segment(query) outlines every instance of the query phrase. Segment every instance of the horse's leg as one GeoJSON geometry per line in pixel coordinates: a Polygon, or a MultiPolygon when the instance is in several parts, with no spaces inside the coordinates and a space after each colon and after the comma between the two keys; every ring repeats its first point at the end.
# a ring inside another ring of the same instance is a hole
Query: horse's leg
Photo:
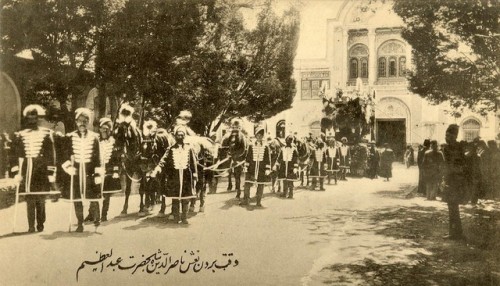
{"type": "Polygon", "coordinates": [[[128,178],[127,174],[122,174],[121,183],[122,189],[124,189],[125,197],[125,199],[123,207],[121,214],[123,215],[127,214],[128,208],[128,202],[131,191],[131,183],[132,181],[128,178]]]}
{"type": "Polygon", "coordinates": [[[144,208],[144,200],[146,184],[145,180],[145,176],[141,176],[140,184],[139,189],[140,199],[140,203],[139,216],[141,216],[145,215],[144,208]]]}
{"type": "Polygon", "coordinates": [[[240,197],[241,193],[240,184],[241,186],[241,178],[242,168],[244,168],[240,166],[236,168],[235,167],[234,172],[236,188],[237,195],[235,196],[238,198],[240,197]]]}
{"type": "Polygon", "coordinates": [[[229,172],[228,178],[228,182],[227,191],[231,191],[232,189],[232,183],[233,169],[230,169],[229,172]]]}

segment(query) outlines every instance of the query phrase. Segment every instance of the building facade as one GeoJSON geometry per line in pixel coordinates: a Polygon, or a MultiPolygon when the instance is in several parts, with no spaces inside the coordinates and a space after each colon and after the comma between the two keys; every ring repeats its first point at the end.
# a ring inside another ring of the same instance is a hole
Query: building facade
{"type": "MultiPolygon", "coordinates": [[[[292,109],[282,113],[267,122],[271,135],[281,134],[279,130],[285,128],[284,134],[295,132],[302,136],[312,133],[317,136],[321,133],[320,122],[322,115],[322,103],[320,90],[323,86],[328,93],[338,88],[348,94],[360,88],[358,82],[362,80],[364,92],[375,96],[375,140],[378,144],[389,143],[399,154],[406,144],[417,144],[428,138],[444,142],[444,135],[448,124],[454,123],[460,125],[459,139],[470,141],[478,136],[485,140],[493,140],[498,132],[498,125],[496,115],[481,116],[472,112],[466,112],[459,118],[453,117],[447,113],[448,104],[432,105],[418,95],[409,92],[406,77],[407,69],[411,68],[412,55],[411,48],[400,35],[404,22],[392,11],[390,2],[380,3],[375,8],[362,4],[366,1],[331,1],[335,6],[322,25],[326,25],[326,54],[321,58],[296,58],[295,63],[295,77],[297,81],[297,91],[292,109]]],[[[330,1],[323,1],[323,5],[328,5],[330,1]]],[[[299,45],[308,45],[301,41],[299,45]]]]}

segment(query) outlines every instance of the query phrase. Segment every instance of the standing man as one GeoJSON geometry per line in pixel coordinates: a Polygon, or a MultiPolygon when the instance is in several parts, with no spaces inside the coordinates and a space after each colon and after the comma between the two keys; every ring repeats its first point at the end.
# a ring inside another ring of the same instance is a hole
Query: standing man
{"type": "Polygon", "coordinates": [[[101,221],[107,221],[107,215],[109,208],[111,194],[121,191],[120,175],[121,171],[121,158],[120,149],[116,146],[114,137],[111,134],[113,129],[112,122],[109,118],[101,118],[100,121],[100,130],[99,128],[100,135],[99,139],[102,159],[102,165],[105,171],[103,191],[104,199],[103,203],[101,221]]]}
{"type": "Polygon", "coordinates": [[[294,141],[294,135],[288,135],[285,140],[285,146],[281,148],[280,152],[277,158],[275,168],[278,172],[278,180],[282,180],[284,190],[280,197],[287,197],[287,193],[289,199],[293,199],[293,183],[298,177],[298,153],[296,148],[293,143],[294,141]]]}
{"type": "Polygon", "coordinates": [[[71,177],[69,178],[73,183],[69,188],[73,193],[66,194],[66,199],[73,199],[76,214],[78,221],[78,226],[75,232],[83,232],[83,206],[82,201],[86,200],[90,201],[90,212],[96,227],[100,226],[100,217],[99,202],[102,198],[102,175],[104,175],[104,171],[101,167],[101,158],[99,140],[98,134],[87,129],[91,115],[91,111],[86,108],[78,108],[75,112],[77,130],[70,133],[66,134],[66,141],[64,145],[65,149],[62,157],[66,160],[62,165],[63,170],[71,177]]]}
{"type": "Polygon", "coordinates": [[[187,217],[189,203],[191,198],[196,198],[194,190],[198,176],[195,153],[191,145],[185,141],[187,130],[185,126],[179,125],[174,128],[175,144],[167,150],[156,167],[151,173],[151,177],[154,178],[162,171],[166,174],[165,192],[165,196],[172,198],[172,211],[175,223],[179,223],[188,224],[187,217]],[[180,205],[182,205],[182,215],[180,215],[180,205]]]}
{"type": "Polygon", "coordinates": [[[438,144],[436,140],[432,140],[430,143],[430,150],[426,151],[422,163],[423,179],[426,184],[426,194],[427,200],[435,200],[437,195],[439,184],[442,180],[443,169],[444,165],[444,158],[442,153],[438,149],[438,144]]]}
{"type": "Polygon", "coordinates": [[[264,185],[270,184],[271,162],[271,152],[269,146],[265,144],[263,140],[265,132],[265,128],[263,124],[257,124],[254,129],[255,139],[256,139],[254,144],[249,146],[245,161],[245,166],[242,172],[246,173],[244,189],[244,197],[240,205],[249,205],[250,193],[250,189],[252,185],[257,185],[257,195],[256,193],[257,200],[256,207],[262,207],[261,201],[264,189],[264,185]]]}
{"type": "Polygon", "coordinates": [[[456,141],[458,134],[459,126],[455,124],[450,124],[446,131],[445,139],[447,143],[443,150],[444,160],[445,160],[444,185],[442,199],[448,204],[449,216],[449,234],[445,237],[454,240],[464,239],[461,221],[460,217],[459,204],[464,203],[465,193],[466,193],[465,184],[465,155],[463,147],[456,141]]]}
{"type": "Polygon", "coordinates": [[[26,128],[16,133],[11,145],[12,155],[11,171],[16,174],[14,178],[19,185],[19,193],[25,195],[27,204],[27,210],[29,230],[30,233],[35,232],[35,219],[37,223],[37,230],[40,232],[44,230],[44,223],[46,218],[45,209],[45,196],[36,193],[49,193],[55,182],[56,170],[56,155],[54,145],[53,131],[44,127],[40,127],[40,121],[45,115],[45,111],[40,105],[28,105],[23,111],[23,115],[25,120],[26,128]]]}
{"type": "Polygon", "coordinates": [[[427,194],[426,193],[425,188],[425,182],[423,178],[423,174],[422,163],[424,156],[425,152],[429,150],[430,146],[430,141],[429,139],[425,139],[421,148],[419,148],[417,155],[417,164],[419,171],[418,194],[419,193],[423,195],[427,194]]]}
{"type": "Polygon", "coordinates": [[[377,178],[378,171],[379,167],[380,157],[379,151],[377,150],[375,146],[375,142],[370,142],[370,146],[368,154],[368,167],[367,174],[370,179],[374,179],[377,178]]]}
{"type": "Polygon", "coordinates": [[[349,146],[348,145],[348,141],[346,137],[341,138],[341,147],[339,148],[340,152],[339,155],[340,174],[341,172],[340,179],[341,180],[347,180],[346,177],[347,170],[350,169],[351,159],[351,151],[349,146]]]}
{"type": "Polygon", "coordinates": [[[324,142],[321,138],[318,138],[316,142],[315,147],[313,150],[311,155],[312,159],[312,163],[310,171],[310,177],[312,177],[312,190],[316,190],[318,178],[320,185],[320,191],[325,191],[324,186],[324,179],[326,176],[327,159],[326,154],[324,142]]]}
{"type": "Polygon", "coordinates": [[[390,148],[388,143],[384,143],[384,149],[381,154],[380,157],[380,176],[386,178],[386,181],[390,181],[389,180],[392,176],[392,162],[393,164],[395,158],[393,150],[390,148]]]}
{"type": "Polygon", "coordinates": [[[339,169],[339,151],[336,144],[335,138],[333,133],[328,133],[326,139],[327,137],[327,147],[326,152],[327,162],[328,184],[330,184],[331,177],[332,175],[334,176],[335,184],[337,184],[338,175],[339,169]]]}

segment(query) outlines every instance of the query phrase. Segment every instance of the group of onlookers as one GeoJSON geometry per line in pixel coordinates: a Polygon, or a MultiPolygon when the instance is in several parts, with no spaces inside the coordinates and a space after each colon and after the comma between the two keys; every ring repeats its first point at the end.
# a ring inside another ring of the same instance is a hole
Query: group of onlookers
{"type": "MultiPolygon", "coordinates": [[[[459,146],[463,153],[465,162],[463,172],[465,192],[463,200],[469,203],[476,204],[479,199],[494,199],[500,197],[500,176],[497,175],[500,168],[500,151],[498,148],[497,143],[493,140],[486,142],[477,137],[471,142],[462,141],[458,142],[459,146]]],[[[441,183],[445,172],[445,161],[442,153],[447,144],[439,145],[437,141],[426,139],[419,148],[417,158],[417,162],[419,170],[419,178],[418,193],[425,195],[427,199],[434,200],[440,195],[443,187],[441,183]]]]}

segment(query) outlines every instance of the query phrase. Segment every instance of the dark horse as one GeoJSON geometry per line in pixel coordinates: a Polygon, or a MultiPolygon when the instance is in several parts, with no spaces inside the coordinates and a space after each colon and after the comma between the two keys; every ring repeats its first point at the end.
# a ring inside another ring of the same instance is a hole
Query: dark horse
{"type": "Polygon", "coordinates": [[[244,163],[248,147],[248,140],[246,136],[240,131],[232,131],[229,135],[222,139],[221,148],[219,154],[219,161],[226,160],[226,163],[221,164],[219,168],[224,168],[228,169],[229,173],[228,180],[228,186],[227,190],[231,191],[233,186],[231,177],[234,176],[235,180],[235,189],[237,193],[237,198],[239,198],[241,193],[241,175],[243,171],[244,163]]]}
{"type": "Polygon", "coordinates": [[[277,137],[268,141],[268,144],[270,148],[271,152],[271,165],[272,169],[271,176],[271,180],[272,192],[275,192],[275,187],[277,184],[277,191],[279,192],[281,191],[281,187],[280,183],[277,179],[278,170],[275,170],[274,167],[281,150],[285,145],[284,139],[280,138],[277,137]]]}
{"type": "Polygon", "coordinates": [[[295,138],[295,143],[297,150],[299,158],[299,167],[300,169],[299,174],[301,182],[301,186],[304,186],[304,177],[306,177],[306,186],[309,185],[309,171],[311,162],[310,161],[311,149],[312,151],[310,144],[304,140],[301,140],[297,138],[295,138]]]}
{"type": "Polygon", "coordinates": [[[116,122],[113,134],[118,148],[120,149],[122,162],[122,170],[121,175],[122,189],[124,189],[125,195],[125,201],[121,215],[127,214],[129,197],[131,192],[131,188],[132,182],[140,183],[141,178],[140,159],[142,139],[141,134],[134,121],[129,121],[123,120],[120,122],[116,122]]]}

